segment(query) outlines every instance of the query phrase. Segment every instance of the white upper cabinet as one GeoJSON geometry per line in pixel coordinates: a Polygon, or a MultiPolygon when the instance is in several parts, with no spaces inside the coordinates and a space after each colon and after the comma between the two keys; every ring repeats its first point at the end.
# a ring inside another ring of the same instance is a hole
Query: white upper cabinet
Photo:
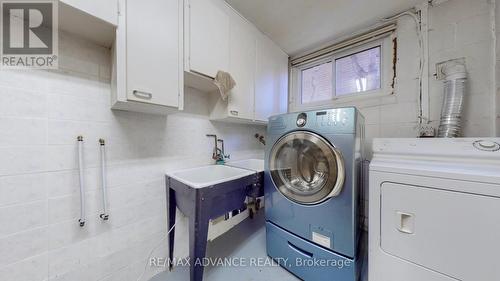
{"type": "Polygon", "coordinates": [[[186,0],[186,30],[188,34],[186,42],[186,71],[188,71],[214,78],[218,70],[228,71],[229,65],[229,31],[230,21],[228,13],[228,8],[223,0],[186,0]]]}
{"type": "Polygon", "coordinates": [[[288,103],[288,56],[275,44],[252,24],[222,0],[188,0],[186,17],[185,30],[185,38],[189,38],[185,50],[187,58],[185,62],[185,68],[188,85],[199,89],[203,91],[212,92],[217,90],[209,87],[217,71],[221,70],[229,72],[237,84],[229,93],[228,101],[223,101],[218,93],[212,94],[210,119],[214,120],[249,123],[266,123],[269,116],[286,112],[288,103]],[[198,74],[194,79],[193,73],[198,74]]]}
{"type": "Polygon", "coordinates": [[[230,16],[230,39],[229,62],[229,72],[236,82],[236,86],[229,92],[228,109],[229,116],[250,120],[254,120],[254,104],[255,82],[256,45],[256,30],[243,18],[239,14],[233,13],[230,16]]]}
{"type": "Polygon", "coordinates": [[[184,109],[184,84],[206,92],[211,92],[210,119],[215,120],[250,123],[266,123],[269,116],[286,112],[288,103],[288,56],[267,37],[223,0],[61,0],[59,17],[61,29],[77,34],[105,46],[113,46],[112,83],[112,109],[135,111],[158,114],[165,114],[184,109]],[[230,73],[237,85],[230,91],[227,101],[223,101],[219,94],[213,80],[219,70],[230,73]]]}
{"type": "Polygon", "coordinates": [[[101,46],[107,47],[111,47],[115,39],[116,28],[118,24],[118,0],[60,0],[58,3],[58,22],[59,30],[72,34],[101,46]]]}
{"type": "Polygon", "coordinates": [[[134,0],[127,0],[127,12],[126,16],[127,34],[127,96],[129,100],[173,107],[177,107],[179,103],[178,91],[181,86],[179,82],[179,24],[178,16],[179,6],[179,0],[144,0],[140,1],[134,0]]]}
{"type": "Polygon", "coordinates": [[[288,55],[279,48],[268,37],[261,34],[258,38],[257,43],[257,55],[255,89],[255,120],[268,122],[267,121],[270,116],[285,113],[287,112],[288,102],[288,55]]]}
{"type": "Polygon", "coordinates": [[[104,21],[115,26],[119,25],[118,24],[118,0],[60,0],[64,3],[86,13],[104,21]]]}
{"type": "Polygon", "coordinates": [[[182,37],[183,19],[182,14],[183,0],[145,0],[141,1],[133,0],[120,0],[120,14],[115,47],[115,60],[113,66],[113,75],[116,85],[113,92],[113,108],[152,113],[167,113],[173,110],[182,109],[183,105],[183,50],[182,37]]]}

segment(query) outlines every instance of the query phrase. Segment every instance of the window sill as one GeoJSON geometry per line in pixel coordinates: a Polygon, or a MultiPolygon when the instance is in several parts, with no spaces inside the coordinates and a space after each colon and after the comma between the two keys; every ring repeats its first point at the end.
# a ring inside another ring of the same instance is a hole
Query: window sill
{"type": "Polygon", "coordinates": [[[367,107],[378,106],[388,104],[392,104],[396,102],[396,96],[392,88],[387,91],[381,91],[381,90],[345,96],[336,98],[331,100],[313,103],[305,104],[298,104],[294,102],[290,105],[291,111],[300,111],[320,109],[335,107],[353,106],[360,107],[367,107]]]}

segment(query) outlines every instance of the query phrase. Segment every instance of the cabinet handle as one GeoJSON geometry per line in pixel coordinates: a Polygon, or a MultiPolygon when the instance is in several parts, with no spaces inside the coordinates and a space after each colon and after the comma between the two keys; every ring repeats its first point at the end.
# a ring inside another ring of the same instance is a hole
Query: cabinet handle
{"type": "Polygon", "coordinates": [[[238,116],[239,112],[235,110],[231,110],[230,113],[235,116],[238,116]]]}
{"type": "Polygon", "coordinates": [[[133,90],[133,94],[137,97],[143,99],[148,99],[148,100],[152,99],[153,94],[151,93],[146,92],[137,90],[133,90]]]}

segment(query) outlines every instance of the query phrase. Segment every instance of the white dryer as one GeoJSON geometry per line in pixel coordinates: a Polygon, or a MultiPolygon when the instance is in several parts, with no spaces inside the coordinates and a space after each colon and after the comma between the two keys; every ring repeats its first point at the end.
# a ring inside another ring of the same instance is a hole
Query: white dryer
{"type": "Polygon", "coordinates": [[[500,280],[500,139],[473,139],[376,139],[373,144],[374,156],[370,166],[369,217],[369,281],[485,281],[500,280]]]}

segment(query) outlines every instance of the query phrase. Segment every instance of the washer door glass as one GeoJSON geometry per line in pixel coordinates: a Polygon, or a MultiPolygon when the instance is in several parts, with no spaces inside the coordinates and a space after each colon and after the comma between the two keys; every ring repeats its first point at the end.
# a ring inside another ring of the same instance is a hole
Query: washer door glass
{"type": "Polygon", "coordinates": [[[331,197],[338,195],[342,188],[344,181],[344,168],[341,156],[337,149],[326,140],[320,136],[311,132],[297,131],[288,134],[282,137],[273,147],[270,154],[269,165],[271,176],[276,187],[284,196],[293,201],[302,204],[318,204],[331,197]]]}

